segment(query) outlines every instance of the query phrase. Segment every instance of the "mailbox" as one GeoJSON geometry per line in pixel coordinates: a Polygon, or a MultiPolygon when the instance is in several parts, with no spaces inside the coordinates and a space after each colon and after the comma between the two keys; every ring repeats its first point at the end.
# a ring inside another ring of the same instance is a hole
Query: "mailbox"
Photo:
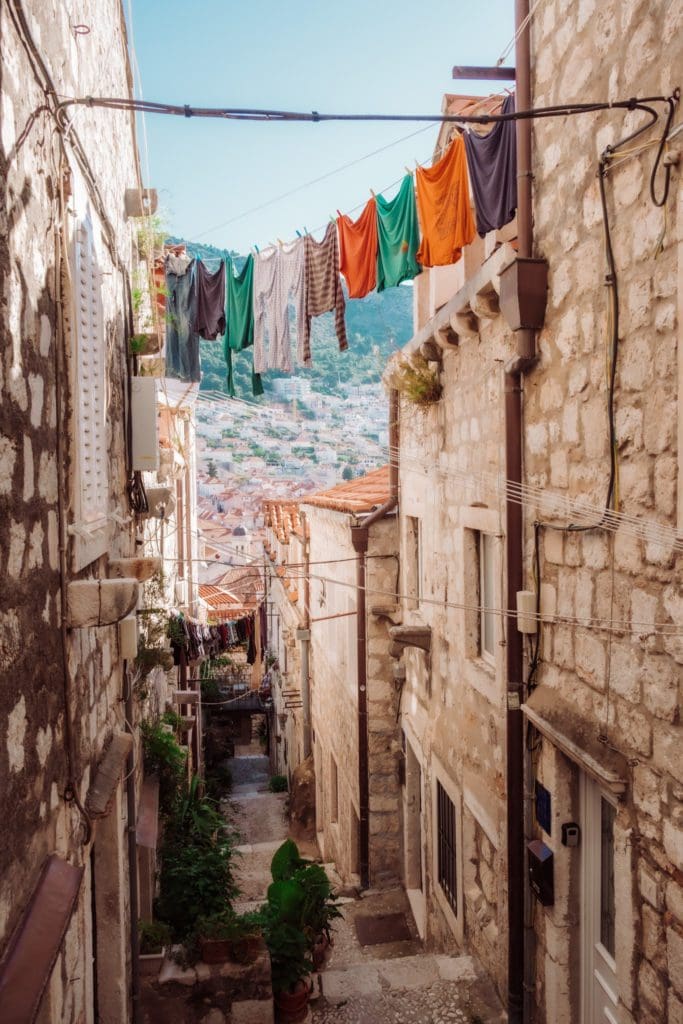
{"type": "Polygon", "coordinates": [[[528,856],[529,878],[532,891],[539,902],[544,906],[551,906],[554,901],[554,858],[552,850],[539,839],[529,842],[527,846],[528,856]]]}

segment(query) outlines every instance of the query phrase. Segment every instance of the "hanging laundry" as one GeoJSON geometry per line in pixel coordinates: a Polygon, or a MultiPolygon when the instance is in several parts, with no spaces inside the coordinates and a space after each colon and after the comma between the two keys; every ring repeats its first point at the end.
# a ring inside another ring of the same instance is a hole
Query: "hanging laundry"
{"type": "Polygon", "coordinates": [[[195,261],[185,257],[179,257],[169,254],[165,261],[166,303],[166,326],[165,371],[166,376],[188,382],[200,382],[201,372],[199,354],[199,335],[193,330],[194,310],[194,281],[195,261]]]}
{"type": "Polygon", "coordinates": [[[226,324],[225,309],[225,297],[226,263],[222,259],[219,268],[212,274],[201,261],[197,259],[195,274],[195,310],[194,329],[204,340],[214,340],[225,333],[226,324]]]}
{"type": "Polygon", "coordinates": [[[376,202],[373,196],[368,202],[355,223],[348,215],[340,215],[337,220],[337,225],[339,234],[340,268],[347,284],[349,298],[362,298],[375,289],[377,281],[377,213],[376,202]]]}
{"type": "MultiPolygon", "coordinates": [[[[233,261],[229,260],[226,269],[226,328],[223,341],[224,351],[227,367],[227,385],[229,397],[235,397],[232,354],[243,350],[252,345],[254,338],[253,287],[253,274],[254,264],[253,257],[249,254],[240,273],[236,275],[233,261]]],[[[263,386],[260,376],[252,367],[252,392],[255,396],[263,394],[263,386]]]]}
{"type": "Polygon", "coordinates": [[[421,268],[416,258],[419,241],[419,234],[412,175],[407,173],[403,178],[397,195],[389,201],[379,194],[376,198],[378,243],[377,272],[377,292],[397,286],[404,280],[410,280],[420,273],[421,268]]]}
{"type": "Polygon", "coordinates": [[[329,223],[322,242],[317,242],[309,235],[305,235],[305,297],[306,307],[302,343],[300,347],[302,361],[305,366],[311,366],[310,334],[312,317],[335,310],[335,328],[340,351],[345,351],[348,347],[345,324],[345,301],[340,277],[339,258],[336,223],[329,223]]]}
{"type": "MultiPolygon", "coordinates": [[[[466,154],[475,207],[478,234],[483,237],[487,232],[498,229],[510,222],[516,213],[517,193],[516,126],[514,121],[497,122],[489,133],[483,136],[471,131],[465,134],[466,154]]],[[[502,107],[502,114],[515,113],[515,97],[511,95],[506,97],[502,107]]]]}
{"type": "Polygon", "coordinates": [[[302,362],[305,315],[305,265],[304,240],[300,239],[291,246],[280,248],[256,255],[254,277],[254,365],[258,372],[275,369],[290,373],[292,369],[289,306],[290,299],[294,306],[299,358],[302,362]]]}
{"type": "Polygon", "coordinates": [[[443,156],[430,168],[418,168],[416,175],[417,203],[422,236],[422,240],[417,256],[421,264],[427,267],[449,265],[457,262],[462,256],[462,247],[471,243],[475,235],[475,226],[470,203],[465,146],[462,136],[457,134],[443,156]]]}

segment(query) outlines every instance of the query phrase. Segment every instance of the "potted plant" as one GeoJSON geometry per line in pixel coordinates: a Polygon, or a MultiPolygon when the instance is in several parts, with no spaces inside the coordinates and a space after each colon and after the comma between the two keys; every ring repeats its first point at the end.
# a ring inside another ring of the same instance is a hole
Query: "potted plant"
{"type": "Polygon", "coordinates": [[[230,959],[243,964],[255,961],[261,947],[262,931],[258,915],[254,914],[237,915],[229,908],[221,912],[210,916],[198,918],[196,925],[197,939],[202,961],[208,964],[222,963],[230,959]]]}
{"type": "Polygon", "coordinates": [[[139,972],[142,977],[156,976],[161,967],[165,952],[171,946],[171,934],[168,926],[162,922],[140,920],[138,924],[139,942],[139,972]]]}

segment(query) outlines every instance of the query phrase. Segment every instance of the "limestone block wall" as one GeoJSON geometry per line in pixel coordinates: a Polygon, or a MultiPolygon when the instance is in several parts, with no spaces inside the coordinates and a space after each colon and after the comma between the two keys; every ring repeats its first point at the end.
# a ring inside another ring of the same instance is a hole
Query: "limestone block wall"
{"type": "MultiPolygon", "coordinates": [[[[70,630],[62,648],[59,556],[60,536],[64,536],[70,568],[78,538],[66,531],[74,521],[78,382],[70,389],[73,295],[66,262],[62,267],[64,334],[58,333],[56,242],[59,225],[57,196],[64,183],[67,205],[88,194],[74,161],[70,182],[62,182],[58,167],[59,147],[52,120],[40,109],[45,97],[4,6],[0,34],[2,111],[0,141],[0,207],[3,219],[0,235],[0,334],[0,559],[3,597],[0,624],[0,811],[8,823],[0,852],[0,951],[28,901],[45,856],[52,851],[87,867],[77,905],[41,1009],[41,1021],[72,1022],[93,1019],[91,869],[106,848],[113,853],[119,869],[116,899],[97,903],[98,927],[111,927],[110,976],[100,978],[100,1011],[124,1021],[128,1013],[126,945],[125,797],[108,835],[95,829],[93,859],[80,815],[68,792],[64,683],[66,662],[74,742],[72,772],[81,801],[85,801],[96,765],[113,730],[124,729],[122,668],[116,627],[70,630]],[[63,374],[57,378],[56,346],[62,346],[63,374]],[[59,489],[65,498],[65,519],[59,521],[59,489]],[[58,389],[63,405],[61,419],[57,413],[58,389]],[[63,444],[58,458],[57,435],[63,444]]],[[[75,36],[71,6],[56,2],[31,6],[27,19],[59,95],[129,94],[129,76],[123,20],[119,0],[83,3],[78,19],[91,27],[88,36],[75,36]]],[[[91,203],[93,238],[101,273],[97,284],[106,349],[104,406],[107,512],[125,515],[125,304],[123,279],[103,241],[99,219],[91,203]]],[[[82,109],[73,124],[88,154],[113,231],[115,247],[125,267],[131,263],[132,228],[124,217],[123,191],[138,184],[134,130],[131,117],[82,109]]],[[[112,557],[136,554],[131,530],[111,523],[107,547],[112,557]]],[[[63,226],[62,244],[69,261],[74,253],[74,217],[69,213],[63,226]]],[[[82,569],[82,576],[105,574],[102,559],[82,569]]]]}
{"type": "MultiPolygon", "coordinates": [[[[542,612],[567,617],[567,624],[543,627],[539,683],[570,699],[589,735],[618,750],[628,763],[626,792],[617,809],[614,840],[623,852],[615,868],[620,1021],[680,1021],[683,1005],[679,952],[683,939],[683,777],[681,763],[680,691],[683,660],[681,637],[662,634],[682,627],[681,554],[654,536],[636,536],[626,522],[616,533],[599,530],[571,534],[541,531],[542,612]],[[587,629],[571,620],[618,620],[618,630],[587,629]]],[[[525,380],[525,482],[601,506],[607,490],[609,454],[605,375],[606,301],[603,235],[596,171],[599,152],[635,128],[643,116],[614,112],[533,124],[535,255],[545,256],[551,269],[546,324],[539,336],[540,364],[525,380]]],[[[653,206],[648,190],[654,150],[651,146],[620,161],[606,182],[620,299],[620,337],[615,402],[620,512],[680,532],[681,451],[677,447],[682,417],[680,327],[681,297],[681,173],[674,171],[666,209],[653,206]]],[[[669,93],[679,84],[683,56],[683,14],[680,4],[638,1],[568,4],[546,0],[532,22],[533,105],[669,93]]],[[[536,913],[538,1021],[576,1019],[580,969],[568,951],[579,908],[577,865],[553,838],[550,844],[562,859],[567,890],[554,909],[536,913]]],[[[544,741],[539,770],[552,780],[558,771],[544,741]]],[[[561,803],[568,813],[577,813],[576,791],[561,803]]],[[[527,573],[531,580],[533,542],[527,531],[527,573]]],[[[652,142],[661,130],[661,125],[632,145],[652,142]]],[[[526,523],[544,515],[530,507],[526,523]]]]}
{"type": "Polygon", "coordinates": [[[408,648],[403,655],[407,678],[401,698],[401,723],[408,751],[406,772],[412,759],[419,764],[420,815],[414,809],[415,799],[406,792],[403,807],[406,851],[404,875],[418,923],[430,944],[445,949],[464,947],[477,954],[502,991],[505,984],[506,901],[505,794],[504,626],[500,614],[504,580],[503,511],[497,481],[504,472],[503,368],[515,344],[501,317],[481,322],[479,337],[461,337],[458,346],[445,351],[442,371],[443,397],[436,405],[422,410],[401,400],[400,511],[402,622],[431,626],[431,653],[408,648]],[[479,648],[479,570],[477,534],[489,534],[493,560],[495,630],[493,657],[485,659],[479,648]],[[438,878],[438,832],[437,783],[447,793],[455,814],[457,895],[449,901],[438,878]],[[411,858],[407,840],[418,827],[423,849],[422,864],[411,858]]]}
{"type": "Polygon", "coordinates": [[[344,879],[358,873],[357,851],[358,817],[358,752],[356,622],[355,557],[347,515],[308,506],[305,508],[310,530],[310,559],[315,565],[315,575],[311,582],[311,641],[310,646],[312,735],[317,788],[316,825],[324,858],[334,860],[344,879]]]}
{"type": "Polygon", "coordinates": [[[388,619],[372,614],[372,606],[394,606],[398,590],[399,576],[397,515],[393,514],[370,527],[367,564],[367,648],[368,748],[369,752],[370,882],[373,888],[395,884],[402,874],[401,789],[399,782],[400,735],[397,724],[398,688],[393,672],[395,661],[389,654],[388,619]]]}
{"type": "MultiPolygon", "coordinates": [[[[310,529],[311,585],[311,676],[313,745],[317,788],[317,829],[324,856],[334,861],[345,880],[359,875],[359,829],[357,639],[356,555],[351,540],[352,518],[347,514],[312,507],[305,507],[310,529]]],[[[371,605],[393,605],[397,582],[397,533],[395,516],[370,526],[366,576],[368,616],[366,620],[369,782],[370,882],[374,887],[394,883],[400,874],[400,853],[398,764],[399,748],[396,720],[396,692],[393,679],[386,619],[370,614],[371,605]]]]}

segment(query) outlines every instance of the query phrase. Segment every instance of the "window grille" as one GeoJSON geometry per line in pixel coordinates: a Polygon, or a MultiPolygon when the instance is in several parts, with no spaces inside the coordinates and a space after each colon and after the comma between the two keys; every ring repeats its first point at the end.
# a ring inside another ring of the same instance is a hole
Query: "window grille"
{"type": "Polygon", "coordinates": [[[456,870],[457,864],[455,807],[442,785],[437,780],[437,834],[438,866],[438,882],[453,912],[457,915],[457,897],[456,870]]]}

